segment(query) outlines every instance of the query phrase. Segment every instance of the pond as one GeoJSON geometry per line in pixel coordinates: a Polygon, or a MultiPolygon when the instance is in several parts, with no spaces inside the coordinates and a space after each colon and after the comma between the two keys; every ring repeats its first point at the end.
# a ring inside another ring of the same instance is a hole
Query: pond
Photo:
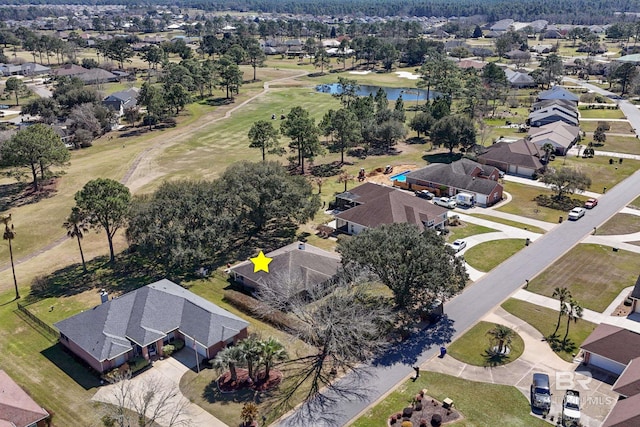
{"type": "MultiPolygon", "coordinates": [[[[401,94],[404,101],[427,101],[427,91],[423,89],[411,88],[396,88],[367,85],[358,85],[357,95],[362,96],[368,96],[372,93],[373,97],[381,87],[386,93],[388,101],[396,101],[401,94]]],[[[340,93],[341,89],[339,83],[334,83],[332,84],[323,84],[316,86],[316,90],[321,93],[336,94],[340,93]]],[[[439,94],[431,90],[429,94],[431,99],[435,98],[439,94]]]]}

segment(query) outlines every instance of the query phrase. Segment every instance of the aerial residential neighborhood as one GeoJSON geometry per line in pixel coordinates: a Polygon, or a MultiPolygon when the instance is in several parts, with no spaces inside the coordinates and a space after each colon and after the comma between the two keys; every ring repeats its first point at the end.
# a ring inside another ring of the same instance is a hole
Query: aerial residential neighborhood
{"type": "Polygon", "coordinates": [[[0,425],[21,427],[68,426],[244,426],[535,426],[636,427],[640,420],[640,3],[532,0],[481,2],[476,0],[288,2],[243,0],[150,2],[123,0],[26,2],[15,0],[0,5],[0,215],[4,229],[0,253],[0,425]]]}

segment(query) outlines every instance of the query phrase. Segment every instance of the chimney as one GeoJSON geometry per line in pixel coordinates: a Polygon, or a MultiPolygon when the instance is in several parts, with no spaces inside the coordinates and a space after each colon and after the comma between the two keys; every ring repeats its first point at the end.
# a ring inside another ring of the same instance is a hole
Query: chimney
{"type": "Polygon", "coordinates": [[[299,250],[303,250],[304,252],[305,248],[305,243],[303,242],[299,242],[298,244],[298,248],[299,250]]]}
{"type": "Polygon", "coordinates": [[[101,303],[102,304],[108,301],[108,291],[107,293],[105,289],[102,289],[100,293],[101,303]]]}

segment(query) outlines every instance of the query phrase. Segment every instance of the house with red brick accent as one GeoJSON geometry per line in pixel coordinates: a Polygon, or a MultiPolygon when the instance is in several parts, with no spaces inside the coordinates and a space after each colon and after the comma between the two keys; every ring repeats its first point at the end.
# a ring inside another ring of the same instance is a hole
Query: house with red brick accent
{"type": "Polygon", "coordinates": [[[48,424],[46,420],[51,416],[45,409],[41,407],[4,371],[0,369],[0,426],[15,427],[44,427],[48,424]]]}

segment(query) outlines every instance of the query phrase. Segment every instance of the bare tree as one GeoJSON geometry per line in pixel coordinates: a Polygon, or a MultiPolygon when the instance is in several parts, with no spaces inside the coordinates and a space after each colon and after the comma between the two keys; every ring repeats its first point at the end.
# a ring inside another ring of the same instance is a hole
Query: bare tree
{"type": "Polygon", "coordinates": [[[260,288],[259,295],[266,313],[277,311],[287,313],[292,320],[290,326],[293,335],[310,345],[313,349],[309,354],[295,355],[278,366],[288,380],[280,388],[280,395],[275,404],[277,409],[289,409],[292,396],[302,391],[307,402],[314,398],[323,397],[328,409],[333,400],[329,398],[324,399],[325,393],[320,394],[321,389],[325,388],[332,391],[336,396],[356,398],[362,396],[362,388],[334,380],[338,374],[350,372],[360,375],[367,374],[361,364],[370,360],[387,345],[386,334],[392,321],[391,302],[371,292],[371,275],[341,272],[340,278],[329,284],[308,284],[300,277],[274,277],[270,282],[260,288]]]}
{"type": "Polygon", "coordinates": [[[162,425],[168,427],[181,427],[191,425],[190,421],[187,417],[186,410],[190,402],[182,396],[177,385],[158,377],[136,380],[137,384],[131,380],[131,374],[127,372],[115,375],[112,381],[112,394],[110,398],[110,405],[105,405],[107,413],[103,418],[104,425],[114,425],[120,427],[150,427],[156,425],[162,425]]]}

